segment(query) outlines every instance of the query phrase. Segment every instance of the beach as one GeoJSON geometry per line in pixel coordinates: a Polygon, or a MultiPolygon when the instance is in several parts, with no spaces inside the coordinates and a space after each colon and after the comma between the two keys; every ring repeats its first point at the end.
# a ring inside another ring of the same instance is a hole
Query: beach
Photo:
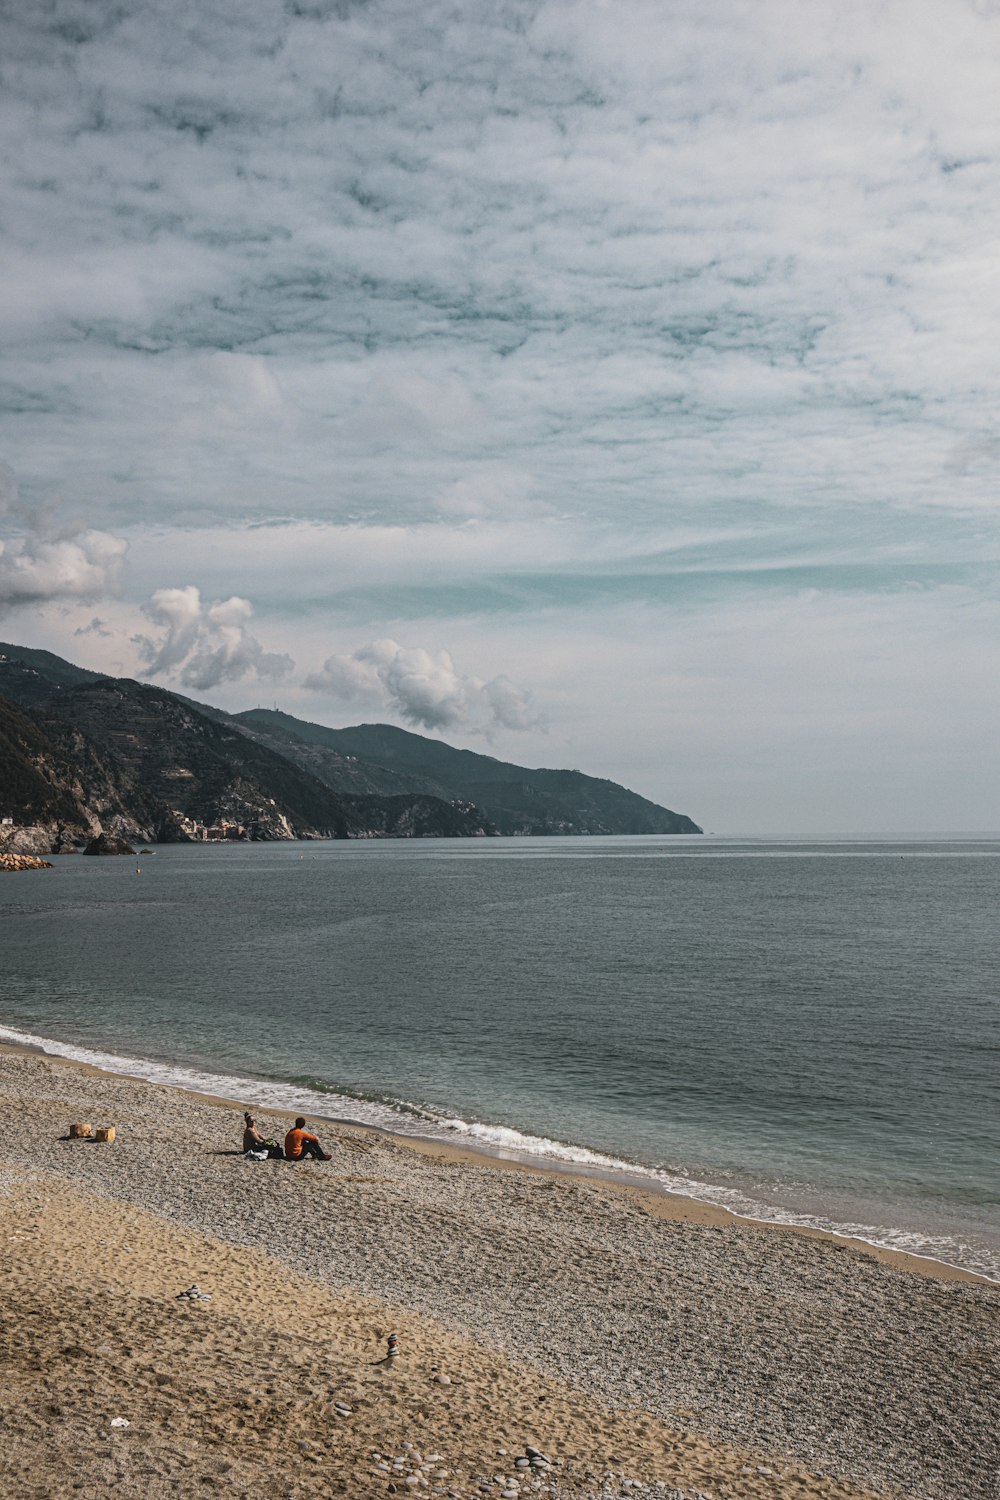
{"type": "MultiPolygon", "coordinates": [[[[733,1218],[704,1206],[395,1140],[370,1130],[313,1122],[332,1155],[330,1163],[251,1162],[240,1155],[241,1102],[209,1099],[9,1048],[0,1055],[0,1211],[2,1231],[4,1493],[9,1496],[229,1494],[250,1497],[400,1494],[737,1497],[905,1495],[930,1499],[995,1496],[999,1461],[1000,1288],[917,1260],[733,1218]],[[70,1123],[115,1124],[114,1144],[67,1139],[70,1123]],[[398,1334],[400,1354],[387,1359],[389,1334],[398,1334]]],[[[264,1134],[284,1134],[287,1116],[258,1114],[264,1134]]]]}

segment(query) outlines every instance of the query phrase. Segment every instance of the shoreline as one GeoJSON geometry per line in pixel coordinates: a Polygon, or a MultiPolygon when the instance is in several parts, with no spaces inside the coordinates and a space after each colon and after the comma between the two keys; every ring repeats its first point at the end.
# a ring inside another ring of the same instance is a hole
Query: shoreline
{"type": "MultiPolygon", "coordinates": [[[[314,1112],[314,1117],[337,1130],[359,1131],[378,1136],[433,1160],[533,1174],[597,1186],[633,1198],[655,1216],[668,1221],[714,1227],[744,1225],[776,1233],[829,1242],[906,1273],[941,1280],[1000,1286],[1000,1279],[927,1255],[899,1250],[829,1228],[755,1217],[700,1198],[626,1179],[625,1173],[587,1171],[586,1166],[549,1159],[527,1159],[512,1151],[505,1155],[481,1145],[461,1144],[397,1132],[388,1127],[314,1112]]],[[[22,1053],[43,1057],[49,1062],[91,1074],[146,1084],[149,1088],[167,1088],[215,1107],[242,1110],[250,1106],[291,1121],[298,1111],[188,1088],[183,1084],[148,1079],[49,1051],[43,1044],[0,1040],[0,1055],[22,1053]]]]}
{"type": "MultiPolygon", "coordinates": [[[[211,1487],[234,1500],[309,1500],[418,1491],[455,1500],[750,1500],[992,1499],[1000,1455],[1000,1289],[923,1273],[819,1236],[740,1221],[581,1176],[514,1165],[357,1126],[314,1124],[332,1160],[297,1164],[247,1161],[240,1149],[242,1103],[146,1082],[24,1048],[0,1048],[0,1356],[9,1375],[0,1394],[11,1500],[71,1500],[81,1489],[100,1500],[161,1500],[211,1487]],[[82,1120],[117,1127],[113,1144],[70,1139],[69,1125],[82,1120]],[[400,1358],[386,1355],[388,1334],[399,1334],[400,1358]],[[531,1466],[529,1447],[552,1462],[531,1466]]],[[[283,1133],[287,1116],[270,1108],[256,1112],[264,1134],[283,1133]]]]}

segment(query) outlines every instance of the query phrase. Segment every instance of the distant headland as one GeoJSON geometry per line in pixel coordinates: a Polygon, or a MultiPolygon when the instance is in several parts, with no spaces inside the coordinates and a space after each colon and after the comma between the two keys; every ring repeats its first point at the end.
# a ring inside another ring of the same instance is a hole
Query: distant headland
{"type": "Polygon", "coordinates": [[[698,834],[703,831],[687,816],[668,810],[611,781],[564,769],[529,769],[381,723],[334,729],[261,708],[234,715],[148,684],[102,676],[45,651],[0,642],[0,850],[37,856],[73,850],[102,834],[140,842],[254,841],[319,838],[449,837],[637,834],[698,834]]]}

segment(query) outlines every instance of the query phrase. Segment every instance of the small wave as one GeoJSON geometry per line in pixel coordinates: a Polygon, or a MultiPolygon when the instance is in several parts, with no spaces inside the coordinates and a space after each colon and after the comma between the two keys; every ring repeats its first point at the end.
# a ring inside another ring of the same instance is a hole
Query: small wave
{"type": "Polygon", "coordinates": [[[0,1026],[0,1042],[5,1042],[85,1064],[104,1071],[157,1084],[287,1113],[305,1111],[311,1114],[399,1132],[404,1114],[392,1105],[349,1095],[312,1082],[305,1084],[277,1081],[216,1072],[103,1051],[0,1026]],[[334,1103],[345,1106],[343,1115],[331,1116],[329,1112],[334,1103]]]}
{"type": "Polygon", "coordinates": [[[456,1118],[439,1121],[442,1127],[451,1133],[464,1135],[480,1144],[524,1155],[535,1155],[579,1165],[585,1165],[613,1171],[636,1170],[623,1161],[580,1147],[569,1145],[549,1138],[527,1135],[513,1128],[469,1122],[456,1118]]]}
{"type": "Polygon", "coordinates": [[[771,1224],[818,1230],[878,1247],[961,1268],[1000,1282],[1000,1262],[984,1250],[969,1246],[951,1236],[941,1236],[857,1222],[841,1222],[770,1205],[741,1190],[702,1181],[687,1174],[646,1167],[585,1148],[523,1133],[513,1128],[449,1119],[441,1122],[446,1130],[499,1154],[516,1158],[535,1158],[575,1166],[589,1174],[599,1174],[723,1208],[740,1217],[771,1224]]]}
{"type": "Polygon", "coordinates": [[[301,1088],[308,1092],[328,1099],[332,1097],[354,1103],[375,1105],[392,1111],[394,1115],[400,1114],[432,1124],[438,1123],[439,1116],[425,1107],[378,1090],[364,1090],[341,1084],[330,1084],[324,1081],[310,1078],[296,1078],[281,1086],[301,1088]]]}
{"type": "Polygon", "coordinates": [[[685,1174],[641,1165],[583,1147],[501,1126],[440,1115],[406,1101],[333,1087],[318,1080],[284,1082],[216,1072],[117,1054],[42,1037],[0,1025],[0,1041],[74,1061],[114,1074],[285,1113],[299,1113],[426,1140],[448,1141],[462,1136],[472,1148],[498,1158],[542,1162],[711,1204],[759,1222],[818,1230],[973,1272],[1000,1283],[1000,1260],[985,1246],[972,1246],[953,1237],[861,1223],[845,1223],[774,1207],[739,1189],[704,1182],[685,1174]],[[330,1115],[331,1104],[339,1113],[330,1115]]]}

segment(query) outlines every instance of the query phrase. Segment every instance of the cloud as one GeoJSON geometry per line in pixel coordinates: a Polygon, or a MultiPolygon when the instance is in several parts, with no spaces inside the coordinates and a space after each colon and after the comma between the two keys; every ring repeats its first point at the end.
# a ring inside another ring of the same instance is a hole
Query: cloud
{"type": "Polygon", "coordinates": [[[497,726],[519,731],[537,728],[542,724],[541,718],[532,705],[531,696],[527,691],[519,688],[506,676],[499,676],[484,684],[481,690],[491,709],[493,721],[497,726]]]}
{"type": "Polygon", "coordinates": [[[513,0],[509,7],[372,0],[368,5],[253,6],[232,26],[222,7],[184,5],[180,27],[150,5],[128,13],[95,2],[85,26],[54,7],[15,7],[5,19],[6,274],[0,433],[16,440],[39,487],[65,484],[68,464],[94,506],[168,518],[425,520],[434,514],[494,515],[521,504],[597,518],[794,507],[986,510],[994,504],[996,464],[954,465],[950,455],[993,432],[1000,302],[989,249],[1000,232],[1000,154],[989,123],[999,81],[996,7],[946,0],[934,7],[846,0],[842,20],[788,1],[653,4],[650,0],[513,0]],[[519,477],[510,494],[487,477],[504,467],[519,477]]]}
{"type": "Polygon", "coordinates": [[[521,730],[540,727],[541,720],[528,694],[502,675],[486,682],[458,672],[448,651],[430,652],[421,648],[404,648],[391,639],[382,639],[365,645],[351,655],[329,656],[321,670],[305,679],[306,688],[342,699],[366,702],[396,711],[408,722],[432,729],[461,729],[487,734],[497,728],[521,730]]]}
{"type": "Polygon", "coordinates": [[[288,675],[295,663],[286,655],[267,653],[247,628],[254,611],[249,601],[236,596],[210,604],[203,603],[197,587],[157,589],[144,611],[152,623],[163,628],[159,638],[140,636],[133,638],[146,664],[145,676],[168,676],[193,689],[206,690],[225,682],[251,677],[274,680],[288,675]]]}
{"type": "Polygon", "coordinates": [[[98,616],[94,616],[87,625],[75,628],[73,633],[75,637],[94,635],[108,639],[114,639],[114,632],[108,627],[106,622],[98,616]]]}
{"type": "Polygon", "coordinates": [[[21,504],[14,474],[6,465],[0,465],[0,525],[14,534],[0,535],[0,608],[21,604],[94,599],[120,592],[127,542],[108,533],[86,527],[60,517],[62,508],[55,500],[45,507],[30,508],[21,504]]]}
{"type": "Polygon", "coordinates": [[[447,486],[437,502],[437,508],[441,515],[459,522],[493,520],[507,520],[541,514],[548,508],[531,496],[531,475],[526,473],[498,471],[468,472],[447,486]]]}
{"type": "Polygon", "coordinates": [[[118,590],[127,546],[124,541],[104,532],[87,530],[72,536],[50,540],[27,538],[0,541],[0,606],[61,599],[93,599],[118,590]]]}
{"type": "MultiPolygon", "coordinates": [[[[815,587],[851,620],[859,591],[886,600],[885,620],[906,618],[907,589],[961,587],[988,603],[995,595],[1000,316],[1000,151],[993,123],[1000,80],[1000,7],[991,0],[845,0],[836,10],[792,0],[618,0],[445,0],[165,6],[61,3],[5,7],[1,182],[5,296],[0,307],[0,436],[34,512],[7,511],[0,577],[19,599],[51,600],[48,646],[98,611],[173,673],[222,679],[226,703],[254,673],[253,619],[211,623],[212,601],[246,596],[282,628],[279,649],[318,664],[336,641],[459,641],[481,684],[432,652],[412,671],[346,656],[330,675],[380,708],[479,726],[531,716],[500,674],[530,685],[554,724],[577,723],[571,758],[616,773],[669,761],[674,719],[651,722],[657,701],[683,702],[697,641],[672,675],[661,664],[686,625],[815,587]],[[150,626],[135,603],[179,577],[200,590],[197,608],[150,626]],[[129,606],[70,604],[117,582],[121,561],[99,539],[128,539],[129,606]],[[40,523],[40,499],[70,490],[87,525],[40,523]],[[616,613],[663,612],[649,641],[616,613]],[[597,684],[601,639],[615,631],[616,653],[597,684]],[[557,642],[565,670],[546,669],[557,642]]],[[[695,775],[727,776],[729,678],[719,662],[720,690],[697,696],[691,714],[709,739],[691,754],[695,775]]],[[[800,699],[791,671],[774,678],[769,723],[800,699]]],[[[120,656],[95,631],[75,642],[102,666],[120,656]]],[[[960,678],[973,632],[943,638],[960,678]]],[[[867,619],[842,638],[852,672],[867,619]]],[[[981,739],[970,700],[961,707],[967,741],[981,739]]],[[[730,640],[709,629],[703,637],[721,655],[730,640]]]]}

